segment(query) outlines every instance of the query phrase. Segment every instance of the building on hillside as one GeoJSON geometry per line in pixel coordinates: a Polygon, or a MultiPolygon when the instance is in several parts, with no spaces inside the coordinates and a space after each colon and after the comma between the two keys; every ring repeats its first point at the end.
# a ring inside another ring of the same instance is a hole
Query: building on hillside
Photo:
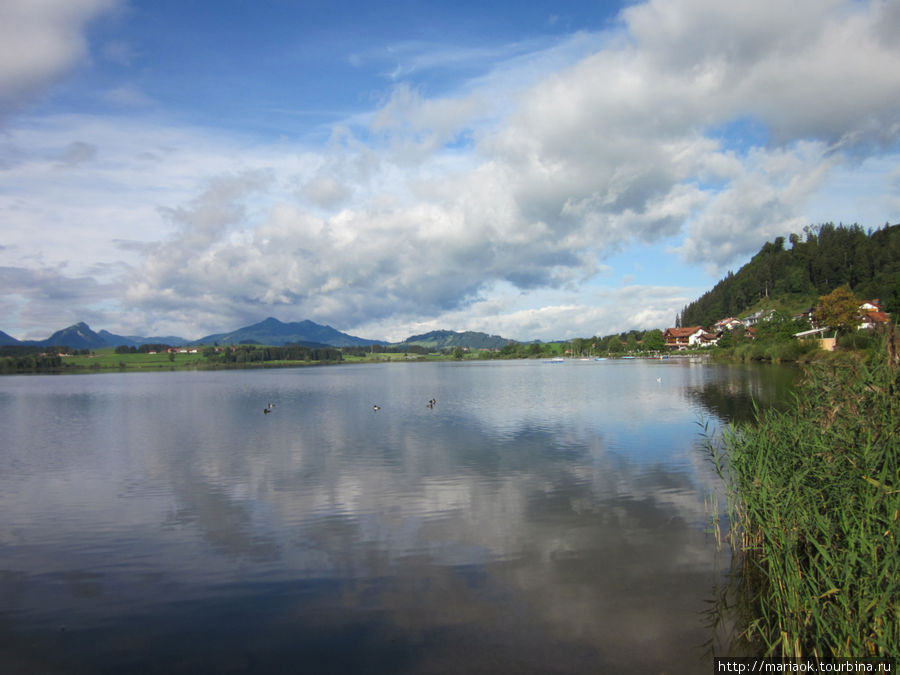
{"type": "Polygon", "coordinates": [[[700,326],[690,326],[692,327],[672,328],[668,328],[664,333],[664,337],[667,348],[671,349],[682,350],[691,347],[702,347],[716,344],[718,337],[717,333],[712,333],[705,330],[700,326]]]}
{"type": "Polygon", "coordinates": [[[750,315],[744,319],[745,326],[751,327],[763,321],[770,319],[775,314],[775,310],[772,309],[760,310],[750,315]]]}
{"type": "Polygon", "coordinates": [[[814,315],[815,307],[809,307],[800,313],[792,316],[792,320],[797,321],[804,320],[808,322],[812,325],[814,322],[814,315]]]}
{"type": "Polygon", "coordinates": [[[713,325],[713,332],[720,333],[725,330],[731,331],[744,326],[744,322],[737,318],[733,317],[729,317],[716,321],[713,325]]]}
{"type": "Polygon", "coordinates": [[[882,311],[866,311],[861,314],[861,321],[857,329],[872,329],[879,326],[888,325],[891,323],[890,315],[882,311]]]}
{"type": "Polygon", "coordinates": [[[890,324],[891,320],[890,315],[883,311],[879,298],[864,302],[860,307],[860,323],[857,329],[872,329],[881,326],[890,324]]]}

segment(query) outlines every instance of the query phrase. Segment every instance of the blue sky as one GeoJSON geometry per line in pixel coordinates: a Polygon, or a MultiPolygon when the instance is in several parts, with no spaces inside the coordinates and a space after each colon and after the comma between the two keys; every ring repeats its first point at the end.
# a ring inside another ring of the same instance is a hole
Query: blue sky
{"type": "Polygon", "coordinates": [[[564,2],[496,3],[171,2],[131,0],[5,1],[0,17],[0,329],[18,338],[41,338],[78,320],[122,334],[201,336],[274,316],[285,321],[309,319],[364,337],[396,340],[432,329],[481,330],[522,340],[566,338],[672,325],[676,313],[773,238],[828,220],[876,227],[900,221],[900,3],[884,0],[564,2]]]}

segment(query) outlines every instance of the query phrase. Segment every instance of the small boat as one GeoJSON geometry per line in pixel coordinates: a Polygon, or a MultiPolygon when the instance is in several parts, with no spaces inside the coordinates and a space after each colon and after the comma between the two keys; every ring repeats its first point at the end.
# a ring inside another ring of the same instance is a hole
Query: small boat
{"type": "Polygon", "coordinates": [[[607,357],[596,357],[595,356],[594,361],[606,361],[607,359],[607,357]]]}
{"type": "Polygon", "coordinates": [[[544,363],[554,364],[559,363],[563,363],[566,359],[559,357],[555,358],[554,358],[547,360],[545,360],[544,363]]]}

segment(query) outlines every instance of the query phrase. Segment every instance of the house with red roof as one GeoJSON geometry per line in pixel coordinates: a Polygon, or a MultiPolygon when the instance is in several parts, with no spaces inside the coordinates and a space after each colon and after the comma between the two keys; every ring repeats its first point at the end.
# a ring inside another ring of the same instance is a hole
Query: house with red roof
{"type": "Polygon", "coordinates": [[[690,326],[692,327],[669,328],[663,333],[667,348],[682,350],[691,347],[701,347],[716,344],[719,336],[715,333],[711,333],[705,330],[700,326],[690,326]]]}
{"type": "Polygon", "coordinates": [[[891,321],[890,315],[882,310],[881,302],[877,299],[864,302],[860,307],[860,321],[859,329],[870,329],[885,325],[889,325],[891,321]]]}

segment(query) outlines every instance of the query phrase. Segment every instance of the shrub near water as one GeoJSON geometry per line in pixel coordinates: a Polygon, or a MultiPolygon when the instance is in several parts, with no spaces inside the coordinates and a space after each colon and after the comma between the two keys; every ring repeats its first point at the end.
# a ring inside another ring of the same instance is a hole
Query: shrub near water
{"type": "Polygon", "coordinates": [[[725,437],[725,456],[715,458],[727,486],[732,513],[732,545],[744,551],[742,589],[753,589],[749,600],[754,618],[744,632],[749,640],[763,643],[768,654],[778,656],[895,656],[900,653],[900,467],[898,463],[898,370],[895,356],[883,350],[867,361],[815,366],[807,379],[792,410],[759,412],[756,424],[730,428],[725,437]]]}

